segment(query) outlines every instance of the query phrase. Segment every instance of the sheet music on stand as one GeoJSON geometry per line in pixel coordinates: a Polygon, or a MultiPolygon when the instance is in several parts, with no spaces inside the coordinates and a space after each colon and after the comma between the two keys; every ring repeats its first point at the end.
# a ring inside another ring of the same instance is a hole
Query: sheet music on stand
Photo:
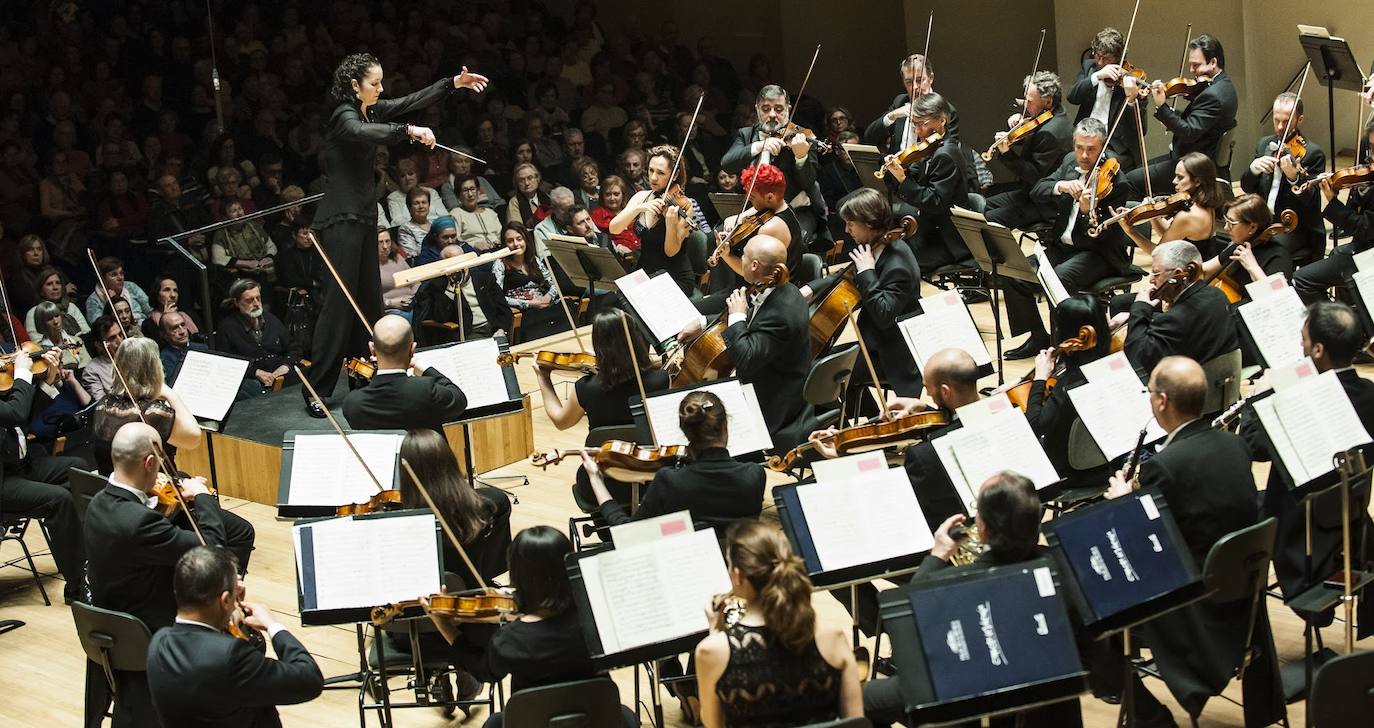
{"type": "Polygon", "coordinates": [[[742,193],[710,192],[708,197],[718,215],[724,220],[737,215],[744,209],[746,196],[742,193]]]}
{"type": "Polygon", "coordinates": [[[898,319],[898,326],[919,370],[924,374],[926,364],[933,355],[947,348],[960,349],[969,353],[979,367],[991,366],[992,358],[972,318],[967,306],[958,291],[943,291],[920,299],[920,312],[898,319]]]}
{"type": "Polygon", "coordinates": [[[615,284],[634,310],[660,343],[672,341],[688,324],[699,320],[701,315],[668,272],[662,272],[650,278],[642,268],[616,280],[615,284]]]}
{"type": "Polygon", "coordinates": [[[1281,375],[1274,377],[1276,388],[1272,395],[1254,401],[1252,406],[1273,445],[1275,460],[1285,469],[1294,488],[1299,488],[1333,471],[1335,454],[1370,443],[1371,439],[1333,370],[1318,374],[1312,361],[1305,359],[1287,368],[1292,376],[1281,375]]]}
{"type": "Polygon", "coordinates": [[[1266,368],[1280,367],[1295,363],[1303,358],[1301,332],[1306,316],[1306,309],[1296,292],[1287,282],[1282,273],[1276,273],[1261,280],[1248,283],[1245,288],[1252,300],[1238,307],[1239,314],[1266,368]]]}
{"type": "Polygon", "coordinates": [[[662,537],[627,546],[618,544],[613,548],[579,553],[569,558],[569,573],[575,596],[585,609],[582,625],[595,664],[606,669],[680,653],[679,642],[696,640],[709,628],[703,609],[714,595],[728,592],[732,586],[713,529],[697,531],[665,533],[662,537]]]}
{"type": "Polygon", "coordinates": [[[912,487],[909,477],[903,468],[889,468],[829,481],[798,485],[796,491],[801,511],[820,567],[827,572],[929,551],[933,544],[933,538],[912,487]]]}
{"type": "Polygon", "coordinates": [[[428,510],[412,510],[298,522],[292,528],[297,580],[297,593],[302,623],[310,625],[340,624],[367,620],[373,607],[414,599],[419,595],[438,593],[442,582],[443,565],[436,519],[428,510]]]}
{"type": "Polygon", "coordinates": [[[1147,390],[1122,352],[1117,352],[1083,366],[1083,371],[1088,383],[1066,390],[1081,421],[1106,459],[1111,460],[1129,452],[1135,447],[1142,426],[1147,427],[1146,444],[1165,438],[1166,434],[1154,419],[1147,390]]]}
{"type": "Polygon", "coordinates": [[[1000,275],[1032,283],[1039,283],[1038,273],[1025,254],[1010,228],[988,221],[983,214],[956,207],[951,209],[951,218],[979,268],[990,273],[995,272],[1000,275]]]}
{"type": "Polygon", "coordinates": [[[1030,479],[1039,491],[1061,480],[1021,410],[1012,405],[1004,393],[959,408],[958,414],[963,426],[930,440],[968,514],[975,517],[978,489],[987,478],[1003,470],[1012,470],[1030,479]]]}
{"type": "Polygon", "coordinates": [[[867,144],[843,144],[842,147],[849,156],[862,185],[879,192],[887,199],[891,199],[891,192],[887,186],[885,179],[876,177],[875,173],[883,168],[884,155],[878,147],[867,144]]]}
{"type": "MultiPolygon", "coordinates": [[[[688,445],[688,440],[680,428],[678,410],[681,400],[691,392],[700,390],[712,392],[718,396],[726,410],[729,436],[729,454],[733,457],[771,449],[773,444],[752,384],[742,384],[735,378],[727,378],[648,395],[648,403],[640,403],[637,397],[631,397],[631,412],[637,416],[637,423],[644,418],[652,422],[652,432],[657,438],[657,445],[688,445]]],[[[647,423],[641,423],[641,432],[648,435],[647,423]]]]}
{"type": "MultiPolygon", "coordinates": [[[[591,245],[584,239],[561,235],[551,235],[545,243],[549,256],[553,258],[576,286],[591,290],[599,286],[614,290],[614,281],[625,275],[624,269],[614,252],[596,245],[591,245]]],[[[564,291],[570,296],[572,291],[564,291]]]]}
{"type": "Polygon", "coordinates": [[[251,362],[244,358],[220,353],[190,349],[171,387],[185,402],[194,416],[199,420],[207,420],[221,425],[225,421],[249,366],[251,362]]]}
{"type": "Polygon", "coordinates": [[[883,450],[872,450],[866,452],[829,459],[820,459],[811,463],[812,471],[816,482],[830,482],[889,469],[886,454],[883,450]]]}
{"type": "MultiPolygon", "coordinates": [[[[1374,300],[1374,260],[1360,268],[1351,277],[1353,292],[1358,300],[1357,309],[1363,324],[1366,333],[1374,332],[1374,310],[1371,310],[1370,305],[1374,300]]],[[[1357,265],[1361,254],[1356,254],[1357,265]]],[[[1367,253],[1374,253],[1374,249],[1370,249],[1367,253]]]]}
{"type": "Polygon", "coordinates": [[[422,369],[433,367],[460,388],[469,402],[464,419],[479,417],[488,409],[510,409],[512,404],[520,401],[522,396],[513,369],[498,365],[498,357],[509,350],[504,337],[473,339],[465,342],[446,344],[418,349],[413,358],[422,369]]]}
{"type": "Polygon", "coordinates": [[[348,431],[349,440],[367,465],[366,471],[341,437],[333,432],[292,430],[284,434],[278,496],[278,517],[296,517],[333,515],[339,506],[367,501],[378,493],[373,477],[386,489],[394,489],[399,481],[400,446],[405,434],[402,430],[376,431],[348,431]]]}
{"type": "Polygon", "coordinates": [[[1036,275],[1051,304],[1051,307],[1058,306],[1062,301],[1067,300],[1070,296],[1050,261],[1042,242],[1036,241],[1033,254],[1037,262],[1036,275]]]}

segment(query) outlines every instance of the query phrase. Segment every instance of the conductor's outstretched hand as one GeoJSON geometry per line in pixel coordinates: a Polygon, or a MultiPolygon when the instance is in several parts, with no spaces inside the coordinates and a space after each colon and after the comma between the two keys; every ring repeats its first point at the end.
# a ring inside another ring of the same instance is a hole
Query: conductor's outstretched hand
{"type": "Polygon", "coordinates": [[[466,88],[476,92],[484,91],[490,80],[485,76],[478,74],[469,72],[465,65],[459,74],[453,78],[454,88],[466,88]]]}

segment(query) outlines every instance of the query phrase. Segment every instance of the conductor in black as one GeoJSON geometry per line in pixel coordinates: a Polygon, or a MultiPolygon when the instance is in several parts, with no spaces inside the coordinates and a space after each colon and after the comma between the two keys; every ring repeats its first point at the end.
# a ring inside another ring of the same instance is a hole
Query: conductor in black
{"type": "MultiPolygon", "coordinates": [[[[377,58],[364,52],[345,57],[334,72],[331,93],[337,103],[330,118],[321,157],[322,169],[327,179],[324,196],[316,212],[313,225],[323,252],[338,272],[338,280],[325,280],[322,306],[312,345],[309,383],[325,398],[332,394],[344,356],[365,354],[368,337],[360,319],[356,316],[341,286],[346,287],[368,322],[381,317],[382,305],[377,268],[375,178],[373,168],[377,146],[395,144],[407,139],[433,148],[437,140],[429,128],[389,121],[442,101],[447,95],[461,88],[481,92],[489,80],[464,68],[460,74],[439,80],[426,88],[397,99],[382,100],[383,70],[377,58]]],[[[312,416],[323,417],[325,413],[307,397],[306,406],[312,416]]]]}

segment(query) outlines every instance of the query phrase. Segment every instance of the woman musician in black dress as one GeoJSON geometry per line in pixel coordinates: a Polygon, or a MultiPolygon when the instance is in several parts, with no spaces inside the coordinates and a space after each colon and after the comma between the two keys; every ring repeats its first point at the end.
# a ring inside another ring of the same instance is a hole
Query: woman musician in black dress
{"type": "Polygon", "coordinates": [[[695,200],[685,196],[686,168],[677,166],[677,179],[671,179],[680,150],[672,145],[659,145],[649,151],[647,178],[651,189],[636,192],[609,224],[609,232],[616,236],[632,226],[641,243],[639,267],[651,276],[664,271],[668,272],[685,292],[690,293],[695,284],[691,257],[694,249],[704,256],[705,234],[710,232],[710,226],[695,200]],[[669,213],[689,220],[698,230],[665,224],[665,217],[669,213]],[[685,201],[692,211],[686,211],[673,200],[685,201]]]}

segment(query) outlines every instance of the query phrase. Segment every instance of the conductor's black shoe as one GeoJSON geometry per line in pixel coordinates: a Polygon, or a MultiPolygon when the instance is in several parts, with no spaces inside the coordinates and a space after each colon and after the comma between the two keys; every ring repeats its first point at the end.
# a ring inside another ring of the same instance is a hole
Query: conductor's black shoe
{"type": "Polygon", "coordinates": [[[1007,351],[1003,353],[1003,358],[1007,360],[1016,360],[1032,358],[1038,355],[1041,350],[1050,346],[1050,342],[1048,336],[1042,335],[1031,335],[1024,343],[1019,346],[1007,351]]]}
{"type": "Polygon", "coordinates": [[[317,401],[312,400],[305,403],[306,412],[313,418],[322,419],[326,417],[326,414],[323,408],[317,401]]]}

